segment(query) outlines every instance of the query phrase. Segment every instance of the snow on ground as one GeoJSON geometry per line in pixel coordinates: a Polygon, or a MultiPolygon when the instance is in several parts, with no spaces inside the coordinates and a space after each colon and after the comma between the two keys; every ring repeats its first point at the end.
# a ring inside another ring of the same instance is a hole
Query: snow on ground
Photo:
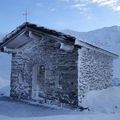
{"type": "MultiPolygon", "coordinates": [[[[74,110],[60,108],[47,106],[43,105],[34,105],[19,101],[8,98],[10,97],[5,97],[1,96],[0,99],[0,120],[67,120],[65,119],[74,120],[120,120],[120,86],[116,86],[118,87],[112,87],[104,90],[92,91],[88,93],[84,99],[83,103],[81,104],[85,106],[85,107],[89,107],[90,111],[87,111],[81,112],[77,110],[76,111],[74,110]]],[[[1,83],[6,84],[6,82],[1,81],[1,83]]],[[[5,86],[3,85],[5,89],[6,90],[5,86]]]]}
{"type": "Polygon", "coordinates": [[[104,114],[106,113],[101,113],[83,112],[76,111],[64,109],[58,109],[48,108],[41,105],[42,106],[37,106],[28,104],[21,102],[9,99],[10,98],[0,98],[0,120],[67,120],[65,119],[74,120],[120,120],[120,114],[118,113],[110,113],[104,114]]]}
{"type": "Polygon", "coordinates": [[[120,113],[120,86],[118,87],[112,87],[107,89],[95,91],[90,91],[92,92],[87,93],[82,103],[83,106],[88,107],[89,107],[90,110],[94,112],[110,113],[120,113]]]}

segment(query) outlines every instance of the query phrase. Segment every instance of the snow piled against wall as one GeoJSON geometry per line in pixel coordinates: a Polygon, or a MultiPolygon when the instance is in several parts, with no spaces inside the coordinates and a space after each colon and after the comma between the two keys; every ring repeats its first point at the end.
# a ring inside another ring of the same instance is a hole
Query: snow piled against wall
{"type": "Polygon", "coordinates": [[[119,90],[120,92],[120,87],[111,87],[107,89],[94,91],[90,91],[90,92],[86,94],[85,98],[83,100],[81,105],[85,107],[89,107],[90,111],[96,112],[111,113],[115,113],[120,112],[120,94],[119,90]]]}

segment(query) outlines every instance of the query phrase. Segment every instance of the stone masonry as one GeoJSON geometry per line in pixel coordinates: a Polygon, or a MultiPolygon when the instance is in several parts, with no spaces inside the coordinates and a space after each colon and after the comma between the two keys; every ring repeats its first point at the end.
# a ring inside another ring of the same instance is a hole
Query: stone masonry
{"type": "Polygon", "coordinates": [[[55,103],[60,102],[73,105],[77,105],[78,101],[77,98],[78,94],[77,85],[77,65],[78,57],[77,48],[76,48],[71,52],[67,52],[63,50],[60,49],[60,43],[56,40],[45,36],[41,39],[37,40],[33,40],[29,43],[18,50],[17,54],[14,54],[12,58],[12,65],[11,84],[11,95],[12,97],[16,97],[20,99],[33,99],[31,98],[32,90],[32,69],[34,65],[43,65],[45,68],[45,79],[41,85],[43,87],[42,92],[39,93],[39,96],[43,103],[44,102],[50,101],[57,102],[55,103]]]}

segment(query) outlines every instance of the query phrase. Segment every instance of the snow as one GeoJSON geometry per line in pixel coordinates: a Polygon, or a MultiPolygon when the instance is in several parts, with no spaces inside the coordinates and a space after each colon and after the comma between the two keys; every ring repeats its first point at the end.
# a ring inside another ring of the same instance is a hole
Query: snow
{"type": "Polygon", "coordinates": [[[107,89],[95,91],[91,91],[88,93],[86,95],[82,103],[83,106],[85,107],[89,107],[90,111],[96,112],[95,111],[103,113],[119,113],[120,111],[120,91],[119,93],[120,89],[120,85],[119,87],[111,87],[107,89]]]}
{"type": "Polygon", "coordinates": [[[10,75],[11,71],[10,73],[11,69],[11,55],[10,54],[2,53],[0,51],[0,78],[6,80],[10,80],[10,75]]]}
{"type": "Polygon", "coordinates": [[[74,120],[106,120],[119,120],[120,118],[120,114],[118,113],[107,113],[109,114],[101,113],[97,113],[85,112],[75,111],[71,110],[63,109],[62,108],[58,110],[59,109],[53,109],[42,106],[37,106],[29,104],[28,104],[21,102],[9,99],[10,98],[0,98],[0,120],[67,120],[65,119],[74,120]]]}
{"type": "Polygon", "coordinates": [[[120,118],[120,114],[118,113],[107,113],[109,114],[101,113],[83,112],[70,110],[64,109],[53,109],[46,107],[42,106],[37,106],[29,104],[28,104],[21,102],[9,99],[10,98],[0,98],[0,120],[57,120],[67,120],[65,119],[74,120],[106,120],[119,120],[120,118]]]}
{"type": "MultiPolygon", "coordinates": [[[[29,103],[16,100],[12,99],[8,97],[0,97],[0,120],[57,120],[67,120],[65,119],[74,120],[120,120],[120,86],[116,87],[112,87],[107,89],[95,91],[88,92],[82,103],[85,107],[89,107],[90,111],[85,111],[81,112],[78,110],[72,110],[65,108],[60,108],[56,107],[46,106],[44,104],[38,105],[33,104],[35,105],[29,103]]],[[[1,80],[0,84],[3,84],[4,88],[7,83],[1,80]]],[[[6,91],[6,88],[5,89],[6,91]]]]}
{"type": "Polygon", "coordinates": [[[65,119],[74,120],[119,120],[120,119],[120,115],[118,114],[112,114],[108,115],[104,114],[98,114],[96,115],[83,115],[85,116],[81,115],[61,115],[51,116],[47,117],[49,116],[45,117],[47,116],[43,117],[38,117],[24,118],[10,118],[2,116],[0,118],[2,120],[67,120],[65,119]]]}

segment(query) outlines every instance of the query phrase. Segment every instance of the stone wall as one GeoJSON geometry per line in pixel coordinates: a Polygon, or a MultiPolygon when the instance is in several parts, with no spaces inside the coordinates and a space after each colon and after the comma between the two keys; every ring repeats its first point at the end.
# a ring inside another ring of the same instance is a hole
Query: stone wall
{"type": "Polygon", "coordinates": [[[69,104],[73,105],[77,105],[78,101],[77,96],[78,96],[77,83],[77,67],[78,53],[76,47],[72,52],[68,52],[60,49],[60,44],[59,40],[54,39],[50,37],[45,36],[38,40],[33,40],[19,49],[18,50],[17,54],[13,54],[12,60],[12,64],[11,85],[11,96],[14,97],[21,99],[33,99],[31,98],[32,90],[32,71],[34,66],[37,65],[43,65],[45,68],[45,80],[43,84],[42,83],[43,88],[42,92],[39,93],[40,101],[43,102],[48,102],[61,103],[69,104]]]}
{"type": "Polygon", "coordinates": [[[79,55],[78,60],[79,61],[78,64],[78,94],[79,106],[82,99],[89,90],[94,90],[107,88],[107,87],[111,86],[112,78],[112,74],[113,76],[112,72],[113,72],[112,70],[113,66],[112,68],[113,58],[109,56],[108,56],[105,54],[92,50],[82,47],[82,49],[79,49],[78,52],[79,55]]]}

